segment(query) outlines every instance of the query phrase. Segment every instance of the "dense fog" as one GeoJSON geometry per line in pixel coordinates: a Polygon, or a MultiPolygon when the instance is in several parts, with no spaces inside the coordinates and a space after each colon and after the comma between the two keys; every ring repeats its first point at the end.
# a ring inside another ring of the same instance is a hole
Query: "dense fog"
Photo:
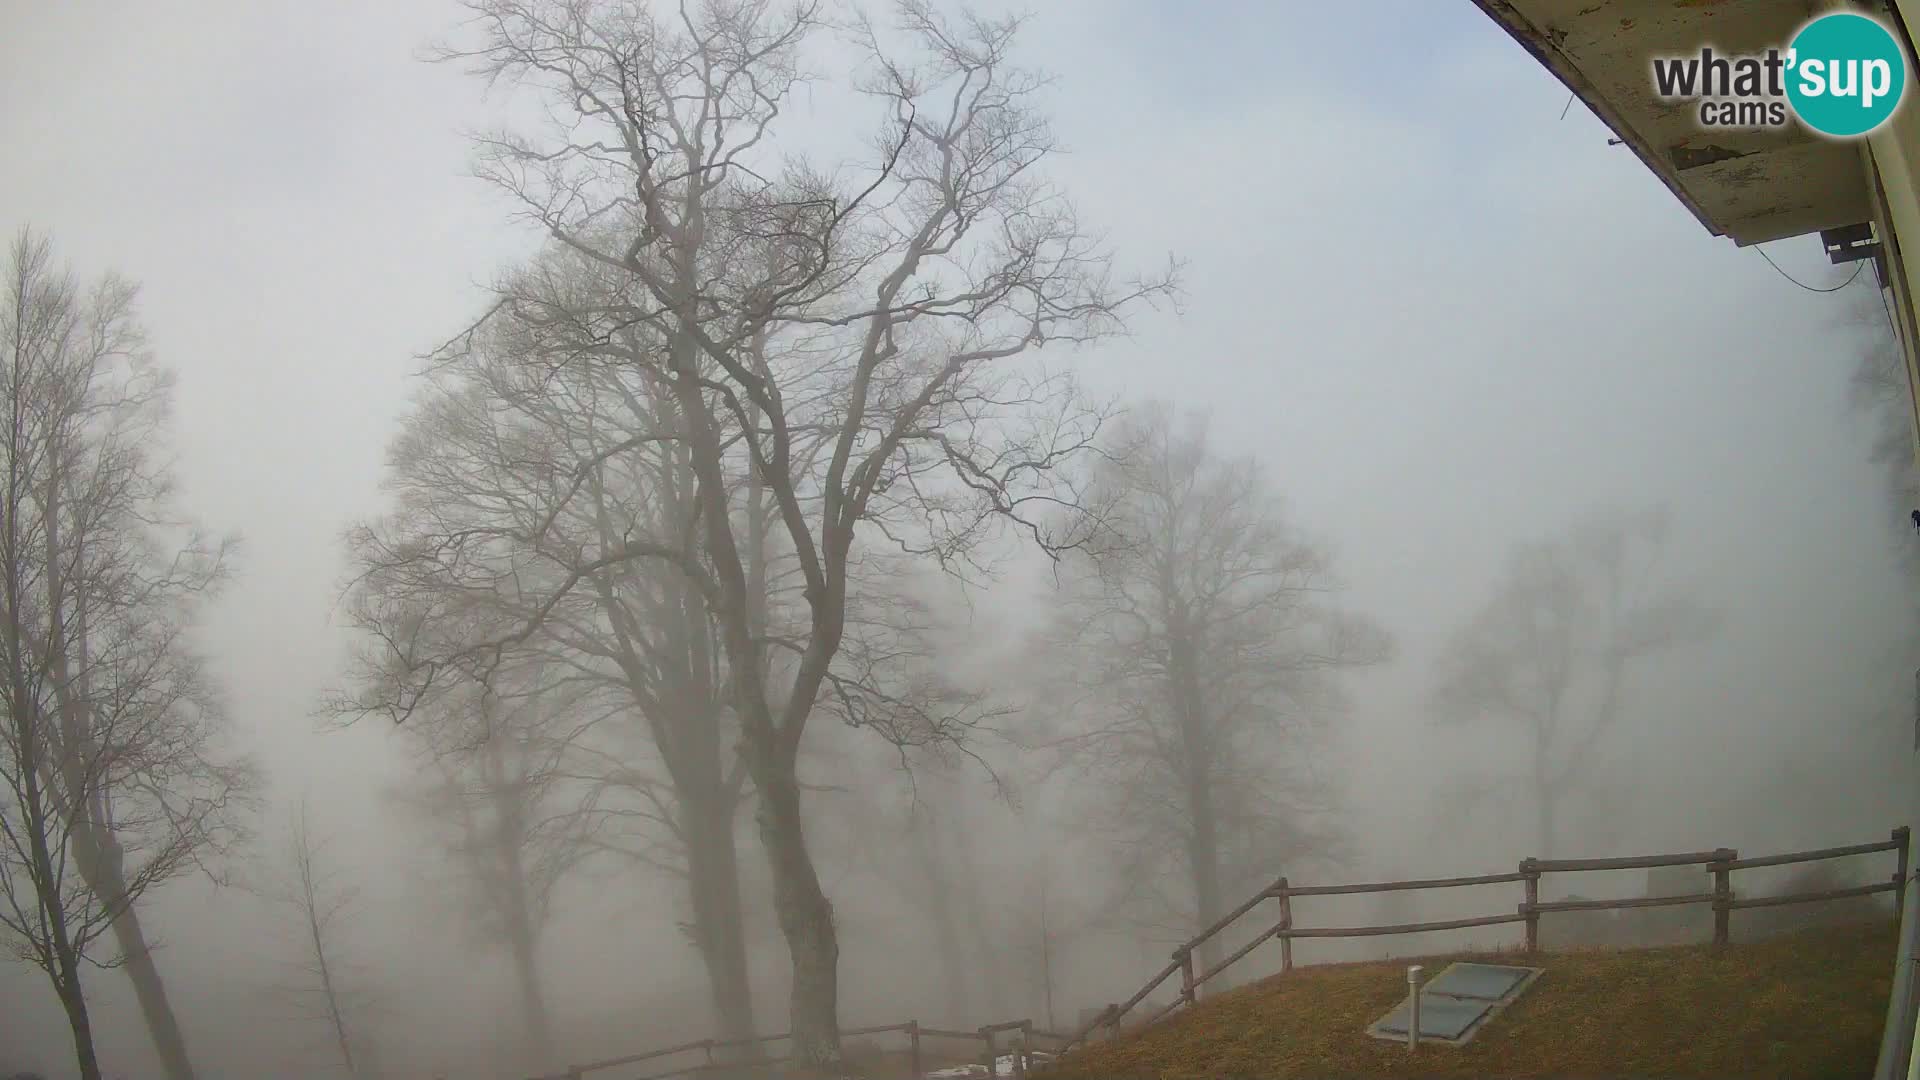
{"type": "MultiPolygon", "coordinates": [[[[1511,871],[1521,859],[1737,848],[1751,854],[1882,840],[1911,814],[1916,570],[1903,386],[1875,276],[1829,265],[1812,237],[1747,251],[1707,234],[1606,128],[1472,5],[1040,4],[1018,21],[1000,5],[427,1],[410,4],[22,5],[0,35],[0,218],[9,248],[8,682],[3,822],[19,838],[44,825],[72,932],[50,930],[26,839],[0,850],[0,1075],[79,1076],[70,987],[77,987],[102,1077],[523,1077],[681,1041],[783,1032],[821,1061],[840,1029],[905,1022],[961,1030],[1018,1018],[1064,1033],[1145,983],[1180,943],[1279,876],[1314,885],[1511,871]],[[63,983],[57,937],[82,962],[63,983]],[[1360,62],[1323,43],[1373,42],[1360,62]]],[[[1299,899],[1298,925],[1400,923],[1513,910],[1515,888],[1299,899]]],[[[1299,964],[1514,943],[1514,925],[1295,945],[1299,964]]],[[[1549,883],[1555,895],[1637,895],[1639,873],[1549,883]]],[[[1277,945],[1261,945],[1233,981],[1278,971],[1277,945]]]]}

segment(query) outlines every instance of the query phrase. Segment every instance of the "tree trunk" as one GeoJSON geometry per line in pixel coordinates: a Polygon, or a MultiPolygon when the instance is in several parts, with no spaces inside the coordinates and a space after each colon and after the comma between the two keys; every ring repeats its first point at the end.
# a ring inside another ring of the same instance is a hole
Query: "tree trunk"
{"type": "Polygon", "coordinates": [[[542,1071],[553,1062],[554,1046],[549,1015],[540,978],[537,951],[539,934],[532,902],[528,894],[523,848],[528,835],[525,779],[512,775],[504,758],[504,739],[496,735],[486,740],[486,778],[497,816],[493,839],[500,872],[505,930],[521,1000],[526,1052],[542,1071]]]}
{"type": "MultiPolygon", "coordinates": [[[[1189,799],[1193,821],[1188,853],[1197,908],[1198,924],[1196,933],[1210,926],[1225,913],[1220,878],[1217,823],[1210,792],[1204,782],[1190,784],[1189,799]]],[[[1212,969],[1221,960],[1223,943],[1221,936],[1216,935],[1201,944],[1195,951],[1196,976],[1212,969]]],[[[1215,980],[1215,990],[1226,988],[1224,973],[1215,980]]]]}
{"type": "Polygon", "coordinates": [[[1043,1013],[1049,1031],[1059,1031],[1054,1014],[1053,943],[1049,921],[1050,898],[1046,885],[1046,879],[1041,877],[1039,916],[1039,956],[1041,972],[1043,1013]]]}
{"type": "MultiPolygon", "coordinates": [[[[611,587],[603,581],[601,596],[620,649],[619,657],[634,703],[651,727],[653,741],[667,769],[684,837],[694,942],[707,971],[716,1029],[725,1040],[747,1040],[755,1035],[735,827],[740,787],[725,758],[720,727],[723,691],[717,680],[716,654],[726,646],[713,640],[714,622],[705,599],[683,579],[668,574],[659,586],[664,596],[651,622],[663,641],[654,660],[642,657],[638,624],[630,628],[626,620],[646,621],[622,606],[611,587]],[[667,691],[653,690],[649,664],[671,672],[667,691]]],[[[764,528],[754,528],[749,546],[747,606],[751,637],[759,639],[764,626],[764,528]]],[[[669,471],[654,495],[693,519],[702,511],[675,488],[669,471]]],[[[619,542],[603,509],[600,521],[602,543],[610,546],[619,542]]],[[[756,498],[749,506],[750,521],[761,522],[756,498]]],[[[753,1057],[759,1050],[750,1045],[738,1056],[753,1057]]]]}
{"type": "MultiPolygon", "coordinates": [[[[1216,747],[1200,671],[1201,642],[1187,619],[1170,558],[1163,564],[1162,587],[1167,606],[1169,704],[1180,732],[1180,744],[1185,760],[1185,803],[1189,820],[1188,859],[1196,905],[1197,933],[1211,926],[1224,913],[1219,864],[1219,824],[1212,797],[1216,747]]],[[[1196,977],[1217,965],[1222,955],[1222,939],[1218,935],[1202,943],[1195,952],[1196,977]]]]}
{"type": "Polygon", "coordinates": [[[949,1022],[964,1025],[972,1022],[969,988],[969,973],[960,941],[959,929],[949,882],[939,848],[939,823],[928,815],[920,819],[924,832],[914,847],[920,859],[928,892],[926,910],[934,925],[936,944],[940,956],[949,1022]]]}
{"type": "Polygon", "coordinates": [[[102,1080],[93,1040],[89,1012],[81,989],[78,957],[68,950],[59,957],[58,963],[61,969],[59,995],[68,1019],[75,1043],[76,1063],[81,1080],[102,1080]]]}
{"type": "Polygon", "coordinates": [[[41,781],[39,716],[26,680],[20,645],[25,639],[18,617],[17,592],[9,587],[9,672],[14,701],[27,703],[13,719],[27,842],[41,924],[46,930],[46,946],[53,960],[46,970],[67,1015],[75,1045],[77,1066],[82,1080],[100,1080],[89,1017],[80,982],[78,949],[73,945],[54,860],[47,839],[53,827],[41,781]]]}
{"type": "Polygon", "coordinates": [[[831,904],[822,890],[802,832],[798,783],[792,769],[756,769],[754,778],[759,797],[757,823],[771,864],[776,914],[789,948],[792,973],[790,1020],[792,1055],[799,1062],[816,1067],[836,1068],[843,1064],[837,1022],[837,972],[838,948],[831,904]]]}
{"type": "MultiPolygon", "coordinates": [[[[82,1080],[99,1080],[100,1074],[78,967],[86,941],[75,941],[67,922],[62,874],[55,871],[50,835],[85,832],[91,824],[74,818],[88,813],[92,796],[75,759],[77,738],[63,629],[64,593],[60,557],[48,557],[45,568],[50,632],[46,648],[51,659],[65,745],[58,747],[57,760],[43,761],[43,726],[48,720],[36,691],[28,685],[23,664],[28,638],[21,623],[17,524],[8,533],[9,672],[17,740],[16,763],[25,804],[30,854],[47,949],[59,971],[48,969],[70,1023],[76,1049],[76,1061],[82,1080]],[[47,797],[41,782],[41,769],[60,776],[68,788],[64,799],[47,797]],[[60,813],[63,801],[68,804],[56,826],[48,811],[60,813]]],[[[45,519],[47,552],[59,554],[60,475],[57,466],[49,479],[45,519]]]]}
{"type": "Polygon", "coordinates": [[[537,960],[537,942],[530,920],[522,913],[509,920],[508,932],[509,944],[520,994],[527,1052],[540,1071],[554,1064],[554,1045],[550,1017],[545,1000],[537,960]]]}
{"type": "MultiPolygon", "coordinates": [[[[48,971],[66,1013],[75,1044],[77,1067],[82,1080],[101,1080],[91,1029],[90,1019],[80,980],[80,950],[73,944],[58,888],[59,878],[54,870],[51,852],[45,841],[47,824],[38,776],[38,765],[33,758],[31,742],[24,745],[20,765],[27,806],[30,851],[37,880],[43,884],[36,891],[48,937],[47,944],[53,955],[54,967],[48,971]]],[[[16,686],[21,683],[16,670],[16,686]]]]}
{"type": "Polygon", "coordinates": [[[193,1080],[195,1074],[189,1059],[181,1027],[171,1006],[163,980],[147,946],[136,912],[130,907],[116,922],[114,927],[119,946],[126,957],[126,972],[135,989],[145,1023],[169,1080],[193,1080]]]}
{"type": "MultiPolygon", "coordinates": [[[[705,910],[696,905],[696,916],[711,935],[708,965],[711,992],[720,1029],[729,1038],[752,1038],[756,1033],[735,827],[739,788],[730,782],[716,727],[708,725],[702,743],[702,772],[711,777],[711,805],[699,807],[697,828],[705,833],[711,858],[696,870],[696,891],[706,896],[705,910]]],[[[764,483],[757,470],[747,470],[746,512],[748,537],[745,566],[748,627],[755,641],[765,637],[767,621],[768,513],[764,483]]],[[[711,624],[704,621],[706,609],[689,590],[684,590],[690,639],[700,646],[698,670],[703,677],[713,670],[708,637],[690,632],[698,616],[702,632],[710,632],[711,624]]],[[[758,1058],[762,1047],[751,1043],[740,1056],[751,1061],[758,1058]]],[[[749,408],[749,421],[757,430],[760,420],[759,408],[749,408]]],[[[758,367],[764,339],[756,339],[754,356],[758,367]]],[[[767,678],[765,653],[759,657],[761,680],[767,678]]],[[[719,689],[707,680],[699,683],[710,695],[719,689]]]]}
{"type": "MultiPolygon", "coordinates": [[[[814,616],[810,639],[785,707],[791,715],[784,730],[776,720],[760,642],[753,633],[754,601],[732,523],[721,439],[705,399],[695,332],[701,324],[694,261],[703,231],[698,183],[689,186],[683,241],[675,252],[675,276],[683,288],[675,300],[677,332],[670,348],[673,391],[682,415],[707,549],[721,592],[714,614],[720,626],[741,724],[741,748],[758,796],[757,824],[771,866],[777,919],[788,942],[792,972],[789,1033],[792,1059],[801,1066],[837,1070],[844,1065],[837,1024],[837,940],[831,909],[805,843],[796,760],[800,734],[844,628],[844,579],[821,588],[810,582],[806,598],[814,616]]],[[[768,476],[767,482],[791,484],[791,477],[768,476]]]]}
{"type": "Polygon", "coordinates": [[[1536,736],[1535,744],[1533,785],[1537,819],[1538,858],[1550,859],[1555,856],[1556,827],[1555,814],[1557,793],[1549,776],[1547,754],[1548,735],[1543,733],[1536,736]]]}
{"type": "Polygon", "coordinates": [[[188,1055],[181,1027],[170,1003],[164,983],[150,950],[136,909],[127,901],[119,845],[109,834],[96,844],[89,833],[97,830],[80,829],[75,832],[76,861],[102,905],[121,911],[112,924],[127,976],[132,983],[147,1028],[168,1080],[194,1080],[195,1074],[188,1055]],[[83,853],[82,848],[94,849],[83,853]]]}
{"type": "Polygon", "coordinates": [[[312,886],[308,884],[306,889],[308,921],[317,972],[319,977],[328,1021],[341,1062],[349,1076],[358,1076],[345,1017],[340,1006],[328,959],[312,886]]]}
{"type": "Polygon", "coordinates": [[[719,805],[708,806],[685,802],[692,841],[688,846],[689,884],[697,944],[707,971],[712,1006],[720,1038],[727,1040],[749,1039],[756,1034],[745,942],[744,919],[732,807],[725,799],[714,799],[719,805]]]}
{"type": "Polygon", "coordinates": [[[979,882],[980,877],[969,832],[963,828],[954,832],[955,848],[960,870],[958,888],[966,903],[969,923],[977,959],[976,973],[984,980],[983,996],[991,1002],[1003,994],[1007,983],[1001,949],[993,934],[979,882]]]}
{"type": "MultiPolygon", "coordinates": [[[[46,969],[70,1022],[81,1080],[99,1080],[100,1075],[79,974],[79,950],[73,945],[60,892],[60,880],[47,840],[51,824],[41,783],[36,720],[24,710],[14,721],[27,838],[37,902],[53,963],[46,969]]],[[[15,701],[30,702],[18,647],[10,644],[9,656],[15,701]]],[[[10,618],[14,644],[22,639],[17,618],[10,618]]]]}

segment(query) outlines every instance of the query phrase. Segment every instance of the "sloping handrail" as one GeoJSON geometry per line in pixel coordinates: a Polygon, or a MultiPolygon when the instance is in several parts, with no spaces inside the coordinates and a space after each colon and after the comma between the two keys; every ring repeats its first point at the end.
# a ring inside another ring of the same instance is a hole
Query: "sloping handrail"
{"type": "MultiPolygon", "coordinates": [[[[1525,922],[1527,950],[1537,951],[1539,916],[1546,913],[1711,904],[1715,912],[1715,945],[1728,944],[1731,911],[1790,904],[1807,903],[1892,892],[1904,932],[1911,920],[1904,917],[1909,861],[1909,828],[1904,825],[1893,829],[1888,840],[1741,859],[1733,848],[1600,859],[1523,859],[1516,872],[1464,877],[1296,887],[1283,876],[1173,951],[1172,961],[1124,1003],[1110,1005],[1072,1034],[1060,1049],[1062,1053],[1082,1043],[1103,1027],[1117,1035],[1122,1018],[1177,972],[1182,974],[1181,996],[1145,1019],[1142,1026],[1156,1022],[1182,1005],[1193,1006],[1199,987],[1254,951],[1257,946],[1277,937],[1282,943],[1282,972],[1292,970],[1291,941],[1302,939],[1393,935],[1525,922]],[[1290,901],[1293,897],[1360,894],[1516,883],[1525,884],[1525,897],[1514,912],[1479,917],[1388,925],[1306,928],[1294,926],[1290,901]],[[1698,864],[1715,877],[1711,892],[1614,900],[1538,901],[1538,883],[1542,874],[1646,868],[1698,864]],[[1731,873],[1738,870],[1811,862],[1888,851],[1898,853],[1898,868],[1889,880],[1862,886],[1741,899],[1732,891],[1731,873]],[[1213,968],[1196,974],[1192,960],[1193,952],[1270,898],[1280,902],[1279,920],[1213,968]]],[[[1919,1007],[1903,1004],[1905,1031],[1920,1042],[1919,1007]]],[[[1901,956],[1920,955],[1920,943],[1903,932],[1901,956]]],[[[1920,973],[1910,973],[1911,964],[1901,973],[1920,983],[1920,973]]],[[[1896,979],[1896,997],[1906,983],[1896,979]]]]}
{"type": "MultiPolygon", "coordinates": [[[[705,1053],[706,1060],[637,1078],[640,1080],[667,1080],[674,1077],[695,1076],[703,1072],[737,1068],[746,1063],[713,1061],[713,1050],[763,1044],[791,1038],[788,1032],[725,1040],[701,1039],[587,1063],[568,1065],[559,1073],[544,1074],[533,1080],[579,1080],[588,1074],[697,1051],[705,1053]]],[[[1069,1036],[1036,1027],[1030,1018],[988,1024],[970,1031],[923,1026],[916,1020],[883,1025],[840,1029],[839,1035],[846,1037],[901,1032],[908,1036],[910,1063],[916,1078],[921,1072],[921,1038],[931,1038],[961,1041],[984,1040],[987,1048],[989,1073],[994,1073],[997,1050],[994,1035],[1018,1030],[1022,1036],[1018,1049],[1023,1053],[1032,1050],[1031,1040],[1040,1039],[1064,1045],[1069,1036]]],[[[776,1059],[762,1059],[758,1064],[777,1063],[776,1059]]]]}

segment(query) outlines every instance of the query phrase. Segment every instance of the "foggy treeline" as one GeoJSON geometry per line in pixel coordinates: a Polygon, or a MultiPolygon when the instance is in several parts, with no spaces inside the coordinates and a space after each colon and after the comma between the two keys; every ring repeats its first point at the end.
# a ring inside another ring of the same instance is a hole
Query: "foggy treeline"
{"type": "MultiPolygon", "coordinates": [[[[880,7],[725,0],[675,7],[632,0],[472,0],[430,57],[500,113],[469,146],[493,227],[526,243],[501,265],[452,271],[485,283],[454,320],[419,319],[377,492],[325,523],[333,561],[303,566],[330,606],[297,612],[239,537],[210,531],[181,442],[220,438],[218,416],[181,424],[174,401],[196,367],[147,324],[134,281],[68,266],[58,219],[20,225],[5,262],[0,579],[0,940],[0,1076],[525,1076],[672,1042],[788,1032],[796,1060],[833,1071],[853,1049],[842,1028],[910,1020],[953,1029],[1024,1017],[1063,1032],[1135,989],[1177,945],[1283,873],[1299,884],[1488,872],[1540,857],[1740,845],[1760,851],[1878,839],[1906,817],[1899,768],[1912,737],[1915,554],[1904,376],[1868,284],[1821,308],[1824,370],[1783,349],[1831,409],[1804,421],[1858,494],[1839,521],[1785,502],[1760,521],[1727,510],[1728,478],[1603,485],[1522,432],[1500,451],[1503,472],[1458,472],[1430,499],[1342,463],[1389,425],[1355,412],[1311,456],[1274,449],[1261,430],[1309,423],[1312,397],[1103,378],[1101,360],[1147,343],[1166,369],[1213,365],[1193,325],[1217,316],[1203,254],[1125,242],[1098,177],[1071,168],[1037,21],[911,0],[880,7]],[[329,620],[325,672],[291,716],[234,708],[250,685],[298,680],[238,665],[210,626],[237,594],[264,596],[276,622],[329,620]],[[1538,465],[1555,497],[1500,501],[1538,465]]],[[[1410,922],[1511,900],[1399,895],[1302,901],[1306,925],[1410,922]]],[[[1503,942],[1496,930],[1298,946],[1304,963],[1503,942]]],[[[1246,345],[1277,365],[1326,363],[1274,313],[1246,345]]],[[[1250,284],[1303,252],[1270,251],[1250,284]]],[[[1230,934],[1196,958],[1209,969],[1236,943],[1230,934]]],[[[1229,981],[1276,970],[1261,953],[1229,981]]]]}

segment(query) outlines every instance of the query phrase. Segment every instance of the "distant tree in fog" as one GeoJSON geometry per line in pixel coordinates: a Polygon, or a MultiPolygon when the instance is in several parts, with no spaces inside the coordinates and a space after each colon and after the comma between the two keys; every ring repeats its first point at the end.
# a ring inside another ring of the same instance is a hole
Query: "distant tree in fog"
{"type": "MultiPolygon", "coordinates": [[[[398,498],[395,512],[349,534],[356,582],[347,611],[372,642],[361,658],[358,689],[338,706],[349,717],[372,709],[438,730],[465,716],[452,746],[478,747],[473,704],[484,691],[537,706],[538,727],[519,729],[550,750],[549,814],[571,806],[569,829],[582,850],[684,878],[691,910],[690,936],[706,966],[719,1032],[731,1040],[754,1035],[734,829],[746,774],[734,751],[724,655],[703,599],[683,572],[670,564],[606,557],[635,535],[682,536],[692,525],[691,480],[672,440],[648,437],[657,422],[657,390],[615,368],[549,371],[523,334],[501,325],[485,330],[459,356],[435,368],[431,387],[394,446],[388,487],[398,498]]],[[[748,554],[757,582],[766,579],[766,559],[748,554]]],[[[558,264],[542,272],[565,275],[574,269],[558,264]]]]}
{"type": "Polygon", "coordinates": [[[1776,777],[1755,792],[1756,800],[1773,800],[1777,792],[1791,790],[1815,802],[1822,787],[1856,794],[1866,789],[1893,793],[1905,789],[1908,758],[1914,744],[1917,679],[1915,657],[1920,635],[1920,564],[1920,533],[1910,515],[1920,508],[1920,467],[1916,467],[1913,388],[1902,351],[1889,320],[1890,305],[1881,290],[1869,286],[1845,289],[1838,296],[1846,303],[1835,313],[1834,340],[1857,349],[1852,404],[1857,417],[1873,435],[1869,458],[1883,472],[1886,536],[1905,576],[1908,620],[1903,633],[1886,635],[1878,648],[1868,650],[1864,686],[1879,690],[1871,699],[1878,708],[1847,711],[1835,718],[1842,726],[1813,742],[1806,753],[1783,756],[1776,767],[1776,777]]]}
{"type": "Polygon", "coordinates": [[[1090,925],[1090,914],[1076,905],[1056,869],[1054,856],[1050,853],[1034,857],[1022,879],[1025,894],[1016,898],[1017,942],[1025,961],[1028,977],[1047,1031],[1061,1031],[1057,1000],[1063,985],[1061,958],[1065,950],[1090,925]]]}
{"type": "Polygon", "coordinates": [[[352,1078],[375,1078],[370,1059],[371,1042],[358,1025],[368,998],[349,962],[342,924],[353,916],[360,890],[340,883],[338,869],[328,865],[327,841],[313,833],[307,807],[303,802],[290,816],[280,863],[264,894],[293,913],[299,959],[288,962],[295,980],[277,988],[306,1020],[323,1026],[336,1063],[352,1078]]]}
{"type": "MultiPolygon", "coordinates": [[[[1336,607],[1330,555],[1292,527],[1263,469],[1251,460],[1218,458],[1209,448],[1204,418],[1176,419],[1170,407],[1153,403],[1129,417],[1096,470],[1089,501],[1103,513],[1106,529],[1066,571],[1059,641],[1077,730],[1062,744],[1069,767],[1085,779],[1094,821],[1112,836],[1138,898],[1173,913],[1187,936],[1213,922],[1246,892],[1272,879],[1299,857],[1325,853],[1337,843],[1320,758],[1324,725],[1340,706],[1339,678],[1390,658],[1390,638],[1374,621],[1336,607]]],[[[1204,967],[1218,962],[1218,938],[1199,955],[1204,967]]]]}
{"type": "Polygon", "coordinates": [[[1510,733],[1518,768],[1471,779],[1462,791],[1473,800],[1517,790],[1534,815],[1539,858],[1555,856],[1563,802],[1579,785],[1593,779],[1609,736],[1628,707],[1635,668],[1649,658],[1710,634],[1713,616],[1689,591],[1664,578],[1660,573],[1671,522],[1664,508],[1632,512],[1594,515],[1561,536],[1514,547],[1488,601],[1452,635],[1437,664],[1433,700],[1443,722],[1491,724],[1510,733]]]}
{"type": "MultiPolygon", "coordinates": [[[[956,565],[1003,524],[1058,547],[1033,521],[1039,508],[1072,499],[1063,468],[1088,447],[1097,416],[1080,409],[1070,379],[1013,357],[1117,336],[1126,309],[1170,292],[1167,278],[1123,282],[1064,196],[1039,175],[1053,142],[1035,100],[1045,81],[1011,63],[1018,21],[946,16],[921,2],[898,5],[901,50],[856,14],[849,26],[862,53],[855,87],[874,105],[878,129],[865,162],[826,170],[807,165],[788,123],[808,37],[829,26],[821,9],[723,1],[669,12],[638,1],[477,0],[472,46],[454,54],[490,77],[520,81],[546,95],[558,124],[483,141],[484,170],[553,240],[556,253],[503,280],[486,322],[521,336],[539,374],[610,373],[648,393],[601,417],[635,429],[617,444],[564,459],[550,476],[559,500],[591,514],[591,482],[617,459],[668,446],[694,514],[681,531],[618,527],[580,572],[542,581],[547,593],[500,645],[516,643],[596,586],[596,570],[651,566],[672,575],[711,619],[726,659],[726,700],[771,876],[776,917],[789,946],[792,1057],[808,1065],[838,1066],[838,940],[832,909],[807,845],[797,762],[808,721],[829,709],[897,739],[942,738],[953,713],[930,705],[927,683],[892,670],[883,636],[863,656],[848,647],[859,627],[852,583],[865,545],[956,565]],[[765,590],[754,580],[753,553],[764,539],[790,560],[799,588],[781,625],[763,624],[765,590]],[[740,480],[772,509],[759,517],[740,480]],[[557,273],[563,252],[580,273],[557,273]]],[[[419,683],[456,662],[401,647],[398,666],[419,683]]],[[[493,540],[467,536],[447,550],[456,558],[493,540]]],[[[484,669],[490,649],[466,648],[464,666],[484,669]]],[[[462,334],[445,357],[464,352],[475,337],[462,334]]]]}
{"type": "MultiPolygon", "coordinates": [[[[1852,341],[1859,352],[1853,379],[1853,406],[1870,426],[1874,437],[1869,459],[1883,470],[1890,542],[1909,583],[1920,583],[1920,534],[1911,515],[1920,508],[1920,467],[1915,466],[1914,391],[1903,353],[1888,321],[1888,305],[1878,290],[1850,289],[1841,294],[1851,301],[1838,319],[1839,341],[1852,341]]],[[[1859,737],[1830,740],[1830,749],[1853,748],[1876,767],[1898,767],[1899,756],[1889,757],[1877,748],[1911,743],[1915,700],[1914,646],[1920,639],[1920,591],[1908,588],[1910,620],[1906,633],[1887,644],[1875,663],[1891,690],[1889,707],[1867,717],[1859,737]]]]}
{"type": "Polygon", "coordinates": [[[940,988],[940,1018],[947,1027],[1005,1018],[1003,950],[1010,944],[996,929],[991,905],[1006,898],[1003,879],[982,869],[977,849],[984,815],[1007,809],[996,800],[982,796],[984,788],[962,782],[968,776],[958,754],[924,755],[904,777],[906,790],[870,781],[834,798],[817,800],[813,813],[822,820],[823,832],[848,838],[859,858],[886,885],[901,908],[913,914],[910,933],[924,951],[926,975],[940,988]]]}
{"type": "Polygon", "coordinates": [[[553,1067],[555,1047],[539,962],[539,944],[557,884],[592,851],[583,816],[570,811],[569,797],[581,781],[579,735],[602,716],[578,708],[568,695],[572,688],[543,678],[552,669],[538,663],[486,687],[467,687],[405,729],[424,768],[422,775],[394,794],[401,803],[415,810],[444,843],[454,872],[453,891],[460,909],[483,942],[508,948],[520,997],[527,1065],[536,1072],[553,1067]]]}
{"type": "Polygon", "coordinates": [[[0,472],[0,705],[0,927],[14,953],[47,973],[72,1029],[81,1077],[100,1076],[81,976],[82,963],[125,967],[167,1077],[179,1080],[193,1076],[184,1041],[140,920],[139,905],[149,890],[194,869],[215,870],[217,858],[239,839],[255,776],[225,744],[226,720],[216,687],[188,641],[194,618],[226,577],[230,542],[208,541],[175,515],[162,445],[172,379],[151,363],[136,316],[134,286],[110,275],[85,289],[55,264],[48,240],[23,231],[10,250],[0,344],[0,472]],[[109,959],[98,955],[98,940],[111,931],[119,951],[109,959]]]}
{"type": "Polygon", "coordinates": [[[1857,344],[1858,358],[1853,377],[1853,404],[1872,424],[1874,437],[1870,459],[1886,471],[1889,516],[1903,563],[1911,574],[1920,575],[1920,544],[1910,514],[1920,507],[1920,488],[1916,482],[1913,390],[1903,353],[1887,321],[1886,308],[1879,297],[1850,289],[1845,295],[1853,298],[1841,321],[1857,344]]]}

